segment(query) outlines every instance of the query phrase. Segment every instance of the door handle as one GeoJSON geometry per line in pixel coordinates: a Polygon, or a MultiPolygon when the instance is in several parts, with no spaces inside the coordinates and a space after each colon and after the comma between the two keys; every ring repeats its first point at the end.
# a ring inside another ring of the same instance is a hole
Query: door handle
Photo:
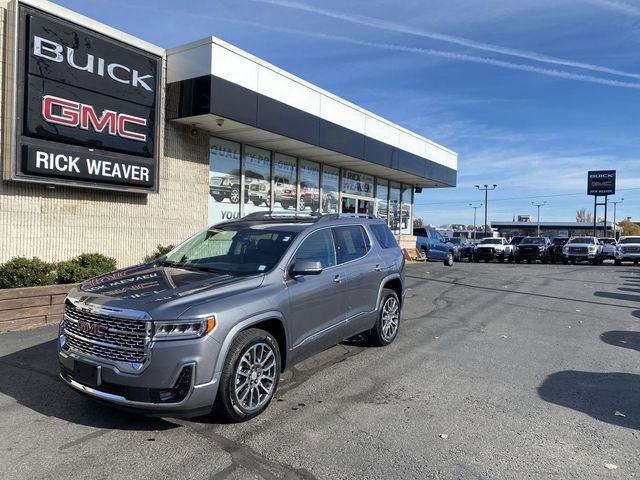
{"type": "Polygon", "coordinates": [[[334,283],[341,283],[341,279],[339,275],[335,275],[334,279],[333,280],[334,283]]]}
{"type": "Polygon", "coordinates": [[[379,264],[375,266],[375,270],[376,272],[380,272],[382,269],[379,264]]]}

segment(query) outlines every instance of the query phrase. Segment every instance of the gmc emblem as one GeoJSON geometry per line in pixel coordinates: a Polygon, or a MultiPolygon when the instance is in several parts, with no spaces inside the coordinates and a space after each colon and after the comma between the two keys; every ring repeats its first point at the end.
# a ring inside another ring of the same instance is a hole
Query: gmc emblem
{"type": "Polygon", "coordinates": [[[83,321],[78,320],[77,325],[80,330],[85,333],[97,335],[98,334],[108,334],[108,328],[104,326],[83,321]]]}
{"type": "Polygon", "coordinates": [[[78,127],[83,130],[93,129],[97,133],[105,132],[109,135],[136,141],[145,142],[147,135],[130,130],[129,125],[147,126],[147,119],[109,110],[104,110],[99,118],[93,106],[73,101],[50,95],[44,95],[42,102],[42,115],[46,122],[74,128],[78,127]]]}

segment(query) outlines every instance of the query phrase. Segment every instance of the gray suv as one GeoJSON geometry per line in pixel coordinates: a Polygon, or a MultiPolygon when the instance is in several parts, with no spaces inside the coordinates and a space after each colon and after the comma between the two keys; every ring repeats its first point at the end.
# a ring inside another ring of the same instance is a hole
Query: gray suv
{"type": "Polygon", "coordinates": [[[62,379],[73,388],[100,401],[150,415],[195,416],[215,410],[234,421],[245,421],[263,412],[276,391],[281,371],[352,336],[364,333],[370,345],[385,346],[392,342],[398,333],[404,290],[404,259],[392,233],[383,221],[367,216],[333,214],[321,216],[296,212],[292,214],[259,213],[204,229],[156,261],[109,273],[84,282],[69,293],[60,327],[58,349],[62,379]]]}

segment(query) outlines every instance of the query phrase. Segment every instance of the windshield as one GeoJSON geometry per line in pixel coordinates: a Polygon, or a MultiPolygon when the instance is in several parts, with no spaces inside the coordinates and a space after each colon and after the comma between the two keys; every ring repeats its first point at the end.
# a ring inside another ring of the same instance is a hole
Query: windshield
{"type": "Polygon", "coordinates": [[[488,239],[484,239],[480,241],[481,246],[482,245],[493,244],[502,244],[502,243],[501,239],[497,239],[489,238],[488,239]]]}
{"type": "Polygon", "coordinates": [[[636,244],[640,243],[640,237],[627,237],[619,241],[620,244],[636,244]]]}
{"type": "Polygon", "coordinates": [[[569,239],[563,238],[557,238],[553,239],[553,244],[556,245],[564,245],[567,241],[569,239]]]}
{"type": "Polygon", "coordinates": [[[577,238],[573,238],[567,243],[578,244],[593,244],[595,240],[591,237],[575,237],[577,238]]]}
{"type": "Polygon", "coordinates": [[[601,238],[598,240],[602,243],[607,244],[614,244],[616,243],[614,239],[610,238],[601,238]]]}
{"type": "Polygon", "coordinates": [[[234,275],[242,275],[267,272],[277,264],[298,232],[290,230],[281,229],[274,225],[237,228],[237,225],[226,227],[222,225],[208,228],[199,233],[181,245],[166,257],[165,264],[208,271],[212,271],[234,275]]]}
{"type": "Polygon", "coordinates": [[[544,244],[544,239],[539,237],[527,237],[529,238],[524,238],[520,243],[520,245],[540,245],[544,244]]]}
{"type": "Polygon", "coordinates": [[[452,238],[448,239],[448,241],[454,244],[460,244],[461,242],[462,241],[458,238],[452,238]]]}
{"type": "Polygon", "coordinates": [[[512,245],[520,243],[524,237],[520,236],[514,236],[511,240],[511,242],[510,242],[512,245]]]}

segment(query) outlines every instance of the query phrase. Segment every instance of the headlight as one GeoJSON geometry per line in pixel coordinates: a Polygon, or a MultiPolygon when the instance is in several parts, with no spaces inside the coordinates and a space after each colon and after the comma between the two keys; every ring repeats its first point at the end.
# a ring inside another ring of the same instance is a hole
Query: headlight
{"type": "Polygon", "coordinates": [[[216,320],[213,316],[202,320],[180,321],[158,321],[154,322],[154,330],[153,341],[175,340],[199,338],[212,331],[216,325],[216,320]]]}
{"type": "Polygon", "coordinates": [[[588,247],[590,252],[596,252],[598,248],[597,246],[593,245],[592,245],[588,247]]]}
{"type": "Polygon", "coordinates": [[[562,249],[563,254],[564,253],[568,253],[568,248],[569,248],[568,246],[564,246],[562,249]]]}

